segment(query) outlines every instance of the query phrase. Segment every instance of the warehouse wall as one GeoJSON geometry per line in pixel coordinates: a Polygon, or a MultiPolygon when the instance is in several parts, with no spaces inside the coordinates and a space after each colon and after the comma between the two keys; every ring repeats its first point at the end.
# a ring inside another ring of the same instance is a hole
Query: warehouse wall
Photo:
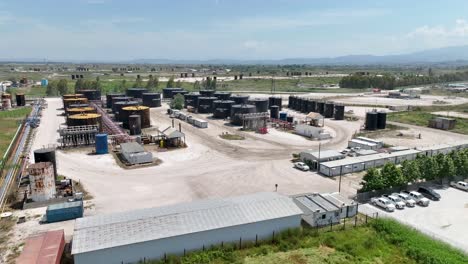
{"type": "Polygon", "coordinates": [[[185,249],[188,251],[202,249],[203,245],[207,248],[212,245],[230,242],[235,242],[239,243],[239,238],[243,237],[241,241],[254,240],[257,234],[260,239],[266,239],[272,236],[273,231],[277,232],[292,228],[300,227],[301,215],[297,215],[288,217],[225,228],[218,229],[196,233],[163,239],[150,241],[84,253],[74,255],[75,264],[104,263],[114,263],[118,264],[125,263],[133,263],[143,259],[158,259],[163,258],[165,253],[168,254],[182,255],[185,249]]]}

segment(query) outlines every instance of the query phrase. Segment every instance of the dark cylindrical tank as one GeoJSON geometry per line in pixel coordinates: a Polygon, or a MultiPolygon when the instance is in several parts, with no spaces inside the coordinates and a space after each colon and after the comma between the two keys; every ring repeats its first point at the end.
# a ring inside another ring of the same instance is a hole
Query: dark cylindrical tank
{"type": "Polygon", "coordinates": [[[335,120],[344,120],[344,118],[345,106],[343,105],[335,105],[334,116],[335,120]]]}
{"type": "Polygon", "coordinates": [[[148,91],[147,89],[143,88],[128,88],[126,92],[127,96],[135,98],[140,98],[140,100],[143,96],[143,93],[147,93],[148,91]]]}
{"type": "Polygon", "coordinates": [[[154,105],[153,99],[161,99],[161,94],[159,93],[143,93],[142,96],[142,104],[143,106],[154,107],[158,107],[154,105]]]}
{"type": "Polygon", "coordinates": [[[122,108],[130,106],[137,106],[138,104],[138,102],[136,101],[120,101],[122,102],[118,102],[114,103],[113,108],[115,108],[115,113],[114,111],[116,121],[120,121],[121,119],[120,115],[122,111],[122,108]]]}
{"type": "Polygon", "coordinates": [[[243,114],[255,113],[257,112],[256,109],[257,109],[255,105],[243,104],[245,105],[233,105],[231,109],[231,124],[241,126],[239,125],[243,125],[242,119],[240,115],[243,114]]]}
{"type": "Polygon", "coordinates": [[[90,101],[96,101],[101,100],[101,91],[97,90],[79,90],[80,93],[86,98],[90,101]]]}
{"type": "Polygon", "coordinates": [[[287,113],[285,112],[280,112],[279,115],[279,119],[285,121],[287,121],[287,113]]]}
{"type": "Polygon", "coordinates": [[[177,91],[173,91],[173,97],[177,95],[178,94],[180,94],[184,96],[190,92],[183,90],[179,90],[177,91]]]}
{"type": "Polygon", "coordinates": [[[234,101],[236,105],[237,104],[248,104],[248,102],[249,96],[247,95],[231,95],[230,98],[230,100],[234,101]]]}
{"type": "Polygon", "coordinates": [[[288,98],[288,108],[292,109],[293,104],[294,96],[290,95],[288,98]]]}
{"type": "Polygon", "coordinates": [[[117,108],[118,108],[120,102],[135,102],[135,103],[137,102],[132,100],[134,99],[133,97],[123,96],[121,97],[113,97],[112,100],[112,112],[117,112],[117,108]]]}
{"type": "Polygon", "coordinates": [[[234,101],[230,100],[215,100],[213,103],[213,117],[216,118],[220,118],[225,119],[229,117],[231,112],[232,105],[234,104],[234,101]]]}
{"type": "Polygon", "coordinates": [[[307,115],[307,111],[308,99],[306,98],[302,98],[300,108],[299,112],[300,111],[302,113],[306,113],[307,115]]]}
{"type": "Polygon", "coordinates": [[[110,94],[106,94],[106,107],[108,108],[112,108],[112,106],[113,98],[118,97],[123,97],[126,95],[123,93],[108,93],[110,94]]]}
{"type": "Polygon", "coordinates": [[[274,119],[278,119],[279,117],[279,106],[275,105],[271,106],[270,107],[270,118],[274,119]]]}
{"type": "Polygon", "coordinates": [[[64,108],[65,109],[69,108],[71,104],[84,104],[88,103],[88,99],[86,98],[67,98],[63,100],[64,108]]]}
{"type": "Polygon", "coordinates": [[[123,124],[123,127],[128,129],[129,127],[129,116],[134,115],[138,115],[140,116],[141,124],[141,128],[149,128],[150,126],[150,112],[149,107],[145,106],[126,106],[128,107],[123,107],[121,112],[122,112],[119,116],[120,120],[123,124]]]}
{"type": "Polygon", "coordinates": [[[277,96],[272,96],[268,98],[269,102],[269,106],[271,107],[271,106],[275,105],[279,107],[279,110],[283,109],[282,108],[282,98],[277,96]]]}
{"type": "Polygon", "coordinates": [[[25,94],[21,93],[17,93],[19,94],[16,94],[16,105],[19,106],[25,106],[26,104],[25,94]]]}
{"type": "Polygon", "coordinates": [[[316,112],[321,113],[319,114],[324,115],[325,105],[325,103],[323,102],[317,102],[316,107],[316,112]]]}
{"type": "Polygon", "coordinates": [[[214,92],[216,91],[213,90],[200,90],[199,92],[202,98],[203,97],[212,97],[214,96],[214,92]]]}
{"type": "Polygon", "coordinates": [[[311,112],[317,112],[317,101],[312,99],[309,102],[310,113],[311,112]]]}
{"type": "Polygon", "coordinates": [[[161,107],[161,99],[153,99],[152,102],[153,107],[161,107]]]}
{"type": "Polygon", "coordinates": [[[199,97],[198,100],[198,112],[201,113],[213,113],[213,104],[216,99],[217,101],[217,98],[215,97],[199,97]]]}
{"type": "Polygon", "coordinates": [[[96,134],[95,141],[95,148],[96,154],[107,154],[108,152],[108,135],[103,133],[104,134],[96,134]]]}
{"type": "Polygon", "coordinates": [[[91,107],[80,107],[78,108],[70,108],[66,109],[66,114],[68,115],[72,115],[84,113],[95,113],[97,112],[95,108],[91,107]]]}
{"type": "Polygon", "coordinates": [[[294,117],[292,116],[287,116],[287,117],[286,121],[290,123],[293,123],[294,119],[294,117]]]}
{"type": "Polygon", "coordinates": [[[163,98],[166,99],[172,99],[173,97],[173,92],[176,91],[184,90],[181,88],[163,88],[163,98]]]}
{"type": "Polygon", "coordinates": [[[264,112],[268,112],[268,99],[266,98],[255,98],[257,99],[253,99],[249,100],[249,104],[255,105],[256,107],[256,112],[260,112],[258,113],[264,112]]]}
{"type": "Polygon", "coordinates": [[[368,130],[376,130],[377,128],[378,120],[378,116],[377,112],[373,111],[371,112],[367,112],[366,115],[366,120],[365,129],[368,130]]]}
{"type": "Polygon", "coordinates": [[[200,96],[200,94],[198,93],[189,93],[184,96],[184,107],[187,108],[189,106],[196,108],[198,107],[198,100],[200,96]]]}
{"type": "Polygon", "coordinates": [[[34,151],[34,161],[35,163],[44,162],[50,162],[52,163],[54,168],[54,172],[55,180],[57,180],[57,165],[56,160],[55,149],[51,148],[43,148],[34,151]]]}
{"type": "Polygon", "coordinates": [[[101,116],[100,114],[92,113],[84,113],[82,114],[77,114],[68,116],[67,121],[68,122],[66,122],[68,126],[79,126],[96,125],[101,126],[101,116]]]}
{"type": "Polygon", "coordinates": [[[75,93],[77,94],[68,94],[62,95],[62,99],[80,98],[83,98],[84,96],[84,95],[80,93],[75,93]]]}
{"type": "Polygon", "coordinates": [[[216,97],[220,100],[229,100],[229,99],[231,95],[231,93],[229,92],[216,92],[212,95],[215,97],[216,97]]]}
{"type": "Polygon", "coordinates": [[[80,108],[89,107],[89,104],[72,104],[68,106],[70,106],[70,108],[80,108]]]}
{"type": "Polygon", "coordinates": [[[130,135],[140,135],[141,133],[141,119],[140,115],[130,115],[128,118],[129,127],[128,128],[130,132],[130,135]]]}
{"type": "Polygon", "coordinates": [[[386,127],[386,121],[387,113],[383,111],[379,111],[377,115],[378,120],[377,121],[377,129],[385,129],[386,127]]]}
{"type": "Polygon", "coordinates": [[[327,118],[331,118],[333,117],[334,109],[334,103],[328,102],[326,104],[325,102],[324,117],[327,118]]]}

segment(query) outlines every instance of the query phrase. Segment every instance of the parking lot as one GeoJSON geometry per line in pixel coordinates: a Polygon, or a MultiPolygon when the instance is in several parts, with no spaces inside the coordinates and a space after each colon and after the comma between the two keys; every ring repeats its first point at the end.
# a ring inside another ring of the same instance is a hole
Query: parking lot
{"type": "Polygon", "coordinates": [[[435,189],[441,196],[441,201],[431,201],[428,207],[417,206],[413,208],[407,208],[389,213],[373,205],[367,204],[360,206],[359,211],[370,215],[377,212],[379,216],[383,216],[393,218],[403,223],[407,224],[436,239],[442,240],[468,253],[468,192],[452,188],[435,189]]]}

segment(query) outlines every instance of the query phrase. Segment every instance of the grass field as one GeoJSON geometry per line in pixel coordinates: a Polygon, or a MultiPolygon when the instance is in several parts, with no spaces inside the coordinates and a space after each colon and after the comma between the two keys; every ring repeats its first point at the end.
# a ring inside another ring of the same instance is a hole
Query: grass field
{"type": "Polygon", "coordinates": [[[26,117],[30,113],[31,109],[30,107],[25,107],[23,108],[16,109],[9,111],[0,111],[0,158],[3,156],[15,133],[18,127],[18,122],[26,117]]]}
{"type": "MultiPolygon", "coordinates": [[[[279,264],[293,263],[297,264],[322,263],[350,264],[359,263],[390,263],[395,264],[428,263],[432,264],[453,263],[466,263],[467,256],[444,243],[432,239],[408,227],[389,219],[374,219],[369,224],[339,231],[321,232],[308,228],[284,233],[272,243],[269,241],[256,246],[252,245],[245,249],[237,250],[232,247],[214,248],[209,250],[192,253],[180,258],[176,257],[169,257],[167,263],[185,263],[189,264],[202,263],[214,263],[218,264],[237,263],[260,264],[266,263],[279,264]]],[[[165,263],[163,261],[152,261],[153,264],[165,263]]]]}

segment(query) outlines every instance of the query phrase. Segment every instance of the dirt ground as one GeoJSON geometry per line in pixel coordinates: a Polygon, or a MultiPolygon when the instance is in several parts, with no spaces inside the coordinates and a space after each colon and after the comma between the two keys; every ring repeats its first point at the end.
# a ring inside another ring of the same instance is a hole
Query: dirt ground
{"type": "Polygon", "coordinates": [[[432,112],[432,114],[437,115],[449,117],[454,117],[467,118],[468,120],[468,113],[455,112],[451,111],[446,112],[442,111],[438,111],[440,112],[432,112]]]}

